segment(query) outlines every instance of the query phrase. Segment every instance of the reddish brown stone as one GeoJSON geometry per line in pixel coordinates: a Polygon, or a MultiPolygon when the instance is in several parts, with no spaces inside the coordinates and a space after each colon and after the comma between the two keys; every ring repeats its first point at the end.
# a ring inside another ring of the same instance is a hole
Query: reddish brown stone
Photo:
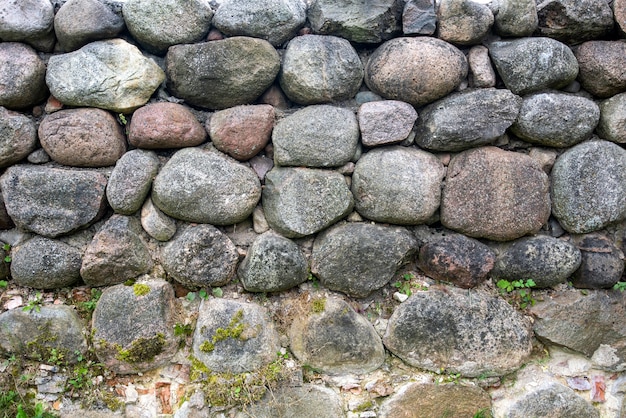
{"type": "Polygon", "coordinates": [[[582,44],[575,50],[575,56],[579,65],[579,73],[578,78],[583,88],[595,96],[602,98],[606,98],[621,92],[626,91],[626,73],[623,71],[626,66],[626,42],[620,41],[590,41],[582,44]]]}

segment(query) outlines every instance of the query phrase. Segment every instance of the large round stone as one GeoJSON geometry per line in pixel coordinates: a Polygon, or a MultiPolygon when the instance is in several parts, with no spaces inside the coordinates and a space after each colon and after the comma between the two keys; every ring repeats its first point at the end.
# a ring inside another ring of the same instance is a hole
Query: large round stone
{"type": "Polygon", "coordinates": [[[23,109],[43,101],[48,93],[45,81],[46,73],[46,66],[33,49],[25,44],[9,42],[2,42],[0,45],[0,105],[10,109],[23,109]]]}
{"type": "Polygon", "coordinates": [[[626,143],[626,124],[624,124],[624,120],[626,120],[626,93],[620,93],[605,100],[600,103],[600,117],[597,129],[597,134],[604,139],[621,144],[626,143]]]}
{"type": "Polygon", "coordinates": [[[153,152],[136,149],[128,152],[120,158],[112,171],[108,182],[106,191],[107,199],[112,208],[118,213],[129,215],[132,214],[140,209],[149,193],[154,178],[157,174],[159,166],[159,161],[157,155],[153,152]]]}
{"type": "Polygon", "coordinates": [[[0,107],[0,167],[5,167],[13,164],[25,158],[36,148],[37,142],[37,130],[34,121],[25,115],[0,107]]]}
{"type": "Polygon", "coordinates": [[[52,51],[54,44],[54,35],[53,31],[54,17],[54,2],[47,0],[5,0],[2,4],[2,9],[0,12],[0,39],[5,42],[25,42],[40,50],[48,52],[52,51]]]}
{"type": "Polygon", "coordinates": [[[583,88],[595,96],[602,98],[607,98],[626,90],[626,74],[623,70],[626,65],[626,42],[622,41],[590,41],[582,44],[577,48],[575,54],[580,69],[579,80],[583,88]]]}

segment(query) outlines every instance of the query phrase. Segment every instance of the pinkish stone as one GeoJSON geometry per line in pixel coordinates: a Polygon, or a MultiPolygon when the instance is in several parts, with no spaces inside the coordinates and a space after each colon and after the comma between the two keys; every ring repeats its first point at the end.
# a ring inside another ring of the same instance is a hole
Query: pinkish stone
{"type": "Polygon", "coordinates": [[[362,141],[365,146],[373,146],[389,144],[401,142],[408,137],[418,116],[417,111],[409,104],[401,101],[391,100],[367,102],[361,105],[358,111],[358,118],[362,141]]]}

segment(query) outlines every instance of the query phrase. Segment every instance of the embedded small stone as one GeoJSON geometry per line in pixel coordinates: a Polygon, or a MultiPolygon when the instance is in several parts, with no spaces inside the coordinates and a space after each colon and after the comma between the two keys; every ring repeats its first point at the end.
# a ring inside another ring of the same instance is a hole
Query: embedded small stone
{"type": "Polygon", "coordinates": [[[393,100],[385,100],[363,103],[358,110],[358,114],[359,128],[361,132],[361,140],[364,146],[376,146],[397,143],[406,139],[409,135],[418,116],[414,108],[407,103],[393,100]]]}
{"type": "Polygon", "coordinates": [[[141,223],[144,230],[153,238],[159,241],[167,241],[175,235],[177,229],[175,220],[165,214],[153,205],[152,201],[149,197],[145,202],[141,210],[141,223]]]}
{"type": "Polygon", "coordinates": [[[153,178],[157,175],[159,164],[158,156],[153,152],[136,149],[128,152],[119,159],[110,176],[106,191],[107,199],[112,208],[118,213],[129,215],[134,213],[140,209],[150,190],[153,178]]]}

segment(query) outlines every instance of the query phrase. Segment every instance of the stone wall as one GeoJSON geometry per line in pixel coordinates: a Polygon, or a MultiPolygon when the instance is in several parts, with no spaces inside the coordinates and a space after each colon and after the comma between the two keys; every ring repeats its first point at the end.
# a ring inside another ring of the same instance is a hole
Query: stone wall
{"type": "Polygon", "coordinates": [[[86,408],[95,416],[256,417],[615,417],[626,414],[626,296],[623,276],[626,216],[626,84],[625,2],[600,0],[499,0],[489,4],[460,0],[372,0],[366,4],[345,0],[29,0],[12,0],[0,12],[0,237],[4,262],[0,267],[0,349],[3,372],[35,368],[33,381],[0,380],[1,390],[34,391],[47,409],[62,416],[83,415],[86,408]]]}

